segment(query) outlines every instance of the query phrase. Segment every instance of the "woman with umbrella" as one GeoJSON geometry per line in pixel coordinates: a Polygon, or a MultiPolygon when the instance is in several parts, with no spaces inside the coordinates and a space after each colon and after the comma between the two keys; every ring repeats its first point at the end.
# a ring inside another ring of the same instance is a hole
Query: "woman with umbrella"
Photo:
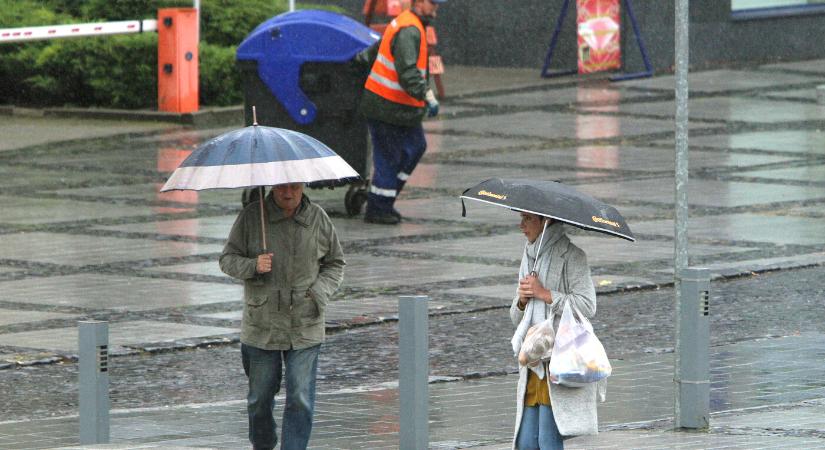
{"type": "Polygon", "coordinates": [[[588,230],[601,232],[633,241],[633,236],[625,221],[614,208],[558,182],[530,180],[507,180],[495,178],[483,182],[465,191],[461,198],[508,208],[521,213],[520,229],[527,239],[520,266],[517,290],[510,309],[510,317],[516,329],[511,342],[515,354],[519,356],[519,378],[517,390],[517,408],[513,446],[518,449],[563,449],[563,438],[598,433],[596,401],[598,396],[604,399],[604,381],[586,384],[582,387],[570,387],[550,382],[548,367],[552,354],[552,339],[566,305],[589,319],[596,314],[595,291],[585,253],[565,236],[564,223],[588,230]],[[543,332],[545,346],[537,352],[533,349],[526,353],[528,342],[543,332]]]}
{"type": "MultiPolygon", "coordinates": [[[[562,223],[540,215],[521,212],[520,228],[527,239],[521,262],[517,292],[510,309],[510,317],[517,328],[512,340],[514,350],[518,352],[528,332],[546,320],[553,320],[553,329],[557,329],[565,304],[570,303],[586,317],[591,318],[596,312],[596,296],[585,254],[582,250],[570,242],[564,231],[562,223]]],[[[517,412],[514,444],[517,449],[563,449],[563,438],[584,434],[595,434],[597,430],[596,397],[595,383],[576,389],[550,383],[547,371],[548,362],[537,362],[520,365],[517,402],[517,412]]]]}

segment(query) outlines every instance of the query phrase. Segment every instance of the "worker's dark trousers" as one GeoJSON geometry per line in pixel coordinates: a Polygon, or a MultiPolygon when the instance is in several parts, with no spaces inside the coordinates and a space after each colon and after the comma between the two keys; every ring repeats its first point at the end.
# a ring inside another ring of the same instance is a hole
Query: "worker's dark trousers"
{"type": "Polygon", "coordinates": [[[398,126],[375,120],[368,120],[368,125],[373,147],[373,171],[371,184],[368,195],[367,214],[386,214],[392,212],[396,198],[423,155],[426,149],[426,143],[423,128],[420,124],[412,127],[398,126]]]}

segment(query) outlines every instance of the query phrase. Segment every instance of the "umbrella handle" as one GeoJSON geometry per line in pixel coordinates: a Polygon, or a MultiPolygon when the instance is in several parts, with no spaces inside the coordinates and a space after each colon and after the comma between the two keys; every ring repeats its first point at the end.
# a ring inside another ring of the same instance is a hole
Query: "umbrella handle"
{"type": "Polygon", "coordinates": [[[262,239],[263,253],[267,252],[266,232],[265,227],[265,213],[264,202],[265,200],[263,186],[259,186],[259,201],[260,209],[261,225],[262,239]]]}
{"type": "MultiPolygon", "coordinates": [[[[543,242],[543,237],[546,231],[548,223],[548,220],[545,220],[544,223],[543,228],[536,251],[536,255],[534,261],[533,267],[535,270],[537,261],[543,242]]],[[[531,273],[535,273],[534,269],[531,273]]]]}

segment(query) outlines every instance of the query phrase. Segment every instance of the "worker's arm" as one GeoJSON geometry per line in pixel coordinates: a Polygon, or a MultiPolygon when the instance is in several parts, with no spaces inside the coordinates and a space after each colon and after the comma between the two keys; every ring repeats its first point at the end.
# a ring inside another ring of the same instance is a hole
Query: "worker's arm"
{"type": "Polygon", "coordinates": [[[416,66],[419,54],[420,44],[420,34],[417,28],[411,26],[407,26],[398,31],[393,39],[391,50],[395,60],[396,71],[399,76],[399,83],[404,90],[411,96],[420,100],[424,100],[429,87],[427,78],[420,72],[416,66]]]}

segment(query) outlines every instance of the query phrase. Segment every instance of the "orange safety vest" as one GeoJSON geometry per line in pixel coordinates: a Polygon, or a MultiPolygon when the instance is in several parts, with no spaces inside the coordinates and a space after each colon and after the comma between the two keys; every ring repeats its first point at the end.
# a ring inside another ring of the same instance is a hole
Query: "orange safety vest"
{"type": "Polygon", "coordinates": [[[423,25],[418,17],[408,9],[399,15],[387,26],[380,45],[377,57],[365,84],[366,89],[389,101],[406,105],[423,108],[425,104],[424,100],[419,100],[409,95],[399,84],[399,77],[395,67],[395,59],[391,52],[391,46],[394,36],[404,27],[413,26],[417,28],[420,34],[420,46],[416,67],[420,71],[422,78],[426,78],[428,66],[426,34],[423,25]]]}

